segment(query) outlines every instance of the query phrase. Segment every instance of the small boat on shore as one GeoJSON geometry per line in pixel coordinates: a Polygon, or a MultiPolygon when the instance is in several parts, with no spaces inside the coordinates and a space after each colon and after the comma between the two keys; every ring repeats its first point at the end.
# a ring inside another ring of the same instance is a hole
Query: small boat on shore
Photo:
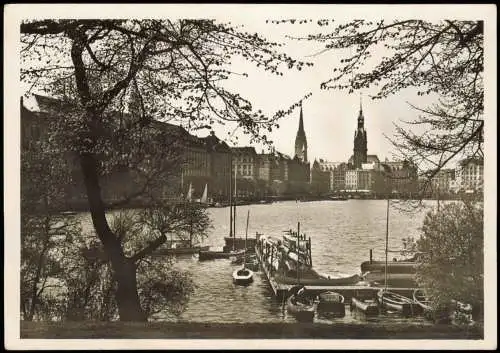
{"type": "Polygon", "coordinates": [[[199,251],[199,258],[198,256],[199,261],[211,260],[218,259],[229,259],[232,257],[236,257],[241,256],[244,254],[244,250],[239,250],[227,252],[219,251],[218,251],[203,250],[199,251]]]}
{"type": "Polygon", "coordinates": [[[353,297],[351,300],[351,311],[356,311],[361,312],[366,316],[375,316],[379,315],[379,306],[376,300],[374,299],[365,299],[353,297]]]}
{"type": "Polygon", "coordinates": [[[243,268],[238,269],[233,272],[233,283],[237,285],[241,285],[243,286],[251,284],[253,281],[253,271],[247,268],[243,267],[243,268]]]}
{"type": "Polygon", "coordinates": [[[377,294],[378,300],[381,306],[387,310],[392,311],[396,311],[400,313],[405,316],[410,316],[418,311],[417,309],[418,305],[411,299],[404,296],[387,290],[381,289],[377,294]]]}
{"type": "Polygon", "coordinates": [[[331,291],[327,291],[319,294],[318,299],[319,297],[319,302],[317,307],[318,311],[324,314],[329,313],[327,314],[332,314],[339,317],[345,317],[345,311],[344,296],[336,292],[331,291]]]}

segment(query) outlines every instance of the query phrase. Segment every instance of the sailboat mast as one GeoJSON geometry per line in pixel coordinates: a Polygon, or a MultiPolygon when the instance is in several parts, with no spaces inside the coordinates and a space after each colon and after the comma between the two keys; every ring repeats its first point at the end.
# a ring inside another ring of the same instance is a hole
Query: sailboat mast
{"type": "MultiPolygon", "coordinates": [[[[229,235],[231,239],[233,236],[233,217],[232,198],[232,191],[233,193],[232,186],[232,156],[231,158],[229,176],[230,176],[229,185],[229,199],[230,219],[230,231],[229,235]]],[[[233,247],[234,249],[234,245],[233,243],[233,247]]]]}
{"type": "Polygon", "coordinates": [[[387,200],[387,206],[386,233],[385,253],[385,288],[387,291],[387,280],[388,260],[388,244],[389,224],[389,197],[387,200]]]}
{"type": "Polygon", "coordinates": [[[244,269],[246,266],[246,258],[247,242],[248,229],[249,219],[249,211],[248,209],[247,216],[246,228],[245,237],[245,244],[244,261],[244,269]]]}
{"type": "Polygon", "coordinates": [[[298,222],[297,235],[297,284],[300,284],[299,269],[300,271],[300,252],[299,245],[300,227],[300,222],[298,222]]]}
{"type": "MultiPolygon", "coordinates": [[[[234,202],[233,221],[233,225],[234,229],[233,230],[233,235],[235,239],[236,237],[236,214],[237,196],[237,169],[235,165],[235,171],[234,190],[234,202]]],[[[234,241],[233,239],[233,243],[234,245],[234,241]]]]}
{"type": "Polygon", "coordinates": [[[190,246],[192,249],[193,245],[192,239],[193,233],[193,226],[192,213],[190,213],[190,246]]]}

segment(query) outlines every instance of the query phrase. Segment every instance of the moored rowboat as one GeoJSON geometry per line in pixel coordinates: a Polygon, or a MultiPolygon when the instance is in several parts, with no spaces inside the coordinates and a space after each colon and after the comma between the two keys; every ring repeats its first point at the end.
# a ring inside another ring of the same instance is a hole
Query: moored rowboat
{"type": "Polygon", "coordinates": [[[305,321],[312,322],[314,319],[316,308],[316,303],[309,300],[303,298],[299,298],[295,295],[291,295],[287,300],[287,311],[291,314],[299,321],[305,321]]]}
{"type": "Polygon", "coordinates": [[[379,313],[379,307],[377,302],[373,299],[364,299],[353,297],[351,303],[351,311],[355,310],[359,311],[363,313],[367,316],[377,316],[379,313]]]}
{"type": "Polygon", "coordinates": [[[250,269],[244,268],[240,268],[242,269],[235,270],[233,273],[233,282],[238,285],[248,285],[253,282],[253,273],[250,269]]]}
{"type": "Polygon", "coordinates": [[[406,297],[396,293],[381,289],[377,294],[378,300],[381,306],[386,309],[392,311],[396,311],[400,313],[405,316],[409,316],[415,313],[419,307],[414,301],[406,297]]]}
{"type": "Polygon", "coordinates": [[[345,311],[344,296],[336,292],[327,291],[319,294],[318,310],[324,313],[331,313],[341,317],[345,316],[345,311]]]}
{"type": "Polygon", "coordinates": [[[430,304],[423,290],[419,289],[415,289],[413,293],[413,298],[416,303],[425,311],[429,311],[432,309],[431,308],[430,304]]]}

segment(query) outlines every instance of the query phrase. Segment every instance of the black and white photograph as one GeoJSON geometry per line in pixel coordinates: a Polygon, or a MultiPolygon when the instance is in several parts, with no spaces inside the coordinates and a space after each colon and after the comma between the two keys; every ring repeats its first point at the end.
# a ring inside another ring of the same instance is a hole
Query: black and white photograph
{"type": "Polygon", "coordinates": [[[200,349],[316,349],[416,349],[495,349],[497,345],[496,288],[496,5],[490,4],[361,5],[319,4],[11,4],[4,6],[4,199],[5,209],[4,330],[7,349],[169,349],[190,347],[200,349]]]}

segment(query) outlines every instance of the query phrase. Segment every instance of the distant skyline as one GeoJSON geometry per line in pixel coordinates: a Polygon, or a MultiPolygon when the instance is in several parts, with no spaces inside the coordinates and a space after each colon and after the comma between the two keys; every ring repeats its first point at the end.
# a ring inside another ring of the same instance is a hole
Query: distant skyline
{"type": "MultiPolygon", "coordinates": [[[[410,88],[382,100],[374,101],[368,97],[376,90],[355,91],[352,95],[346,91],[332,90],[320,90],[321,82],[326,81],[343,56],[346,52],[328,52],[321,55],[314,55],[323,49],[321,43],[289,39],[285,36],[301,37],[320,32],[326,32],[334,27],[318,26],[315,22],[304,24],[272,24],[265,21],[275,19],[334,18],[337,24],[357,18],[363,18],[369,20],[392,20],[390,13],[372,12],[370,6],[315,5],[316,6],[301,5],[267,5],[275,11],[259,11],[266,7],[249,5],[217,6],[183,6],[179,9],[183,17],[190,13],[195,17],[213,18],[218,21],[242,26],[242,31],[256,32],[269,40],[285,44],[280,50],[299,60],[314,62],[314,67],[304,67],[302,71],[283,69],[283,76],[272,75],[238,57],[234,58],[230,69],[235,72],[247,72],[249,77],[234,76],[224,83],[225,87],[240,94],[251,102],[255,110],[260,109],[271,117],[277,110],[286,109],[310,91],[313,95],[303,102],[304,125],[308,143],[308,160],[313,161],[320,158],[332,161],[347,161],[353,151],[353,139],[359,107],[359,96],[363,93],[363,108],[367,133],[368,154],[376,154],[381,160],[394,158],[395,149],[383,135],[393,136],[395,131],[394,123],[416,120],[418,112],[407,103],[426,108],[433,100],[429,97],[420,97],[410,88]]],[[[293,113],[280,121],[280,128],[268,134],[277,150],[292,157],[294,156],[294,142],[299,120],[299,109],[296,108],[293,113]]],[[[224,126],[216,125],[212,126],[214,132],[232,146],[250,146],[249,138],[230,124],[224,126]],[[237,143],[228,137],[237,137],[237,143]]],[[[442,14],[412,8],[411,16],[434,21],[442,20],[442,14]]],[[[161,17],[176,18],[176,10],[166,4],[163,16],[160,6],[153,17],[161,17]]],[[[367,65],[374,65],[384,54],[384,50],[376,51],[367,65]]],[[[211,130],[190,131],[199,136],[207,136],[211,130]]],[[[252,144],[258,152],[262,152],[263,145],[252,144]]],[[[454,17],[460,19],[459,12],[455,11],[454,17]]],[[[462,8],[462,13],[466,14],[462,5],[453,9],[462,8]]],[[[406,12],[399,11],[398,16],[406,12]]]]}
{"type": "MultiPolygon", "coordinates": [[[[350,94],[345,90],[320,90],[321,82],[326,81],[342,57],[338,52],[329,52],[313,56],[324,48],[320,43],[288,39],[285,35],[298,36],[306,36],[319,30],[327,31],[314,23],[305,25],[287,24],[273,25],[265,22],[265,17],[257,19],[240,20],[236,21],[226,18],[233,25],[242,23],[244,31],[255,32],[272,41],[285,44],[281,50],[298,60],[314,62],[314,67],[305,67],[302,71],[283,69],[283,76],[272,75],[239,58],[234,58],[231,70],[237,72],[247,72],[248,78],[237,76],[232,77],[224,86],[233,89],[251,101],[255,109],[260,109],[270,115],[281,109],[286,109],[305,95],[311,91],[312,96],[303,102],[304,127],[308,143],[308,160],[313,161],[320,158],[332,161],[347,161],[353,152],[353,139],[359,111],[361,94],[368,142],[368,154],[375,154],[382,160],[386,158],[393,159],[394,148],[384,135],[393,136],[395,129],[393,123],[398,123],[402,120],[411,121],[416,119],[418,112],[409,106],[407,102],[424,107],[433,101],[431,97],[419,97],[411,88],[382,100],[373,100],[368,96],[375,93],[374,89],[358,91],[350,94]]],[[[300,108],[298,106],[291,115],[282,119],[279,128],[268,135],[274,143],[275,149],[293,158],[294,154],[294,142],[299,123],[300,108]]],[[[213,126],[216,135],[225,139],[234,130],[234,126],[213,126]]],[[[238,131],[233,135],[238,137],[238,146],[250,145],[248,137],[238,131]]],[[[385,54],[382,49],[369,61],[372,65],[385,54]]],[[[253,145],[259,153],[263,150],[261,145],[253,145]]],[[[199,136],[209,134],[207,130],[198,132],[199,136]]],[[[344,17],[339,20],[348,20],[344,17]]],[[[232,141],[226,141],[232,145],[232,141]]]]}

